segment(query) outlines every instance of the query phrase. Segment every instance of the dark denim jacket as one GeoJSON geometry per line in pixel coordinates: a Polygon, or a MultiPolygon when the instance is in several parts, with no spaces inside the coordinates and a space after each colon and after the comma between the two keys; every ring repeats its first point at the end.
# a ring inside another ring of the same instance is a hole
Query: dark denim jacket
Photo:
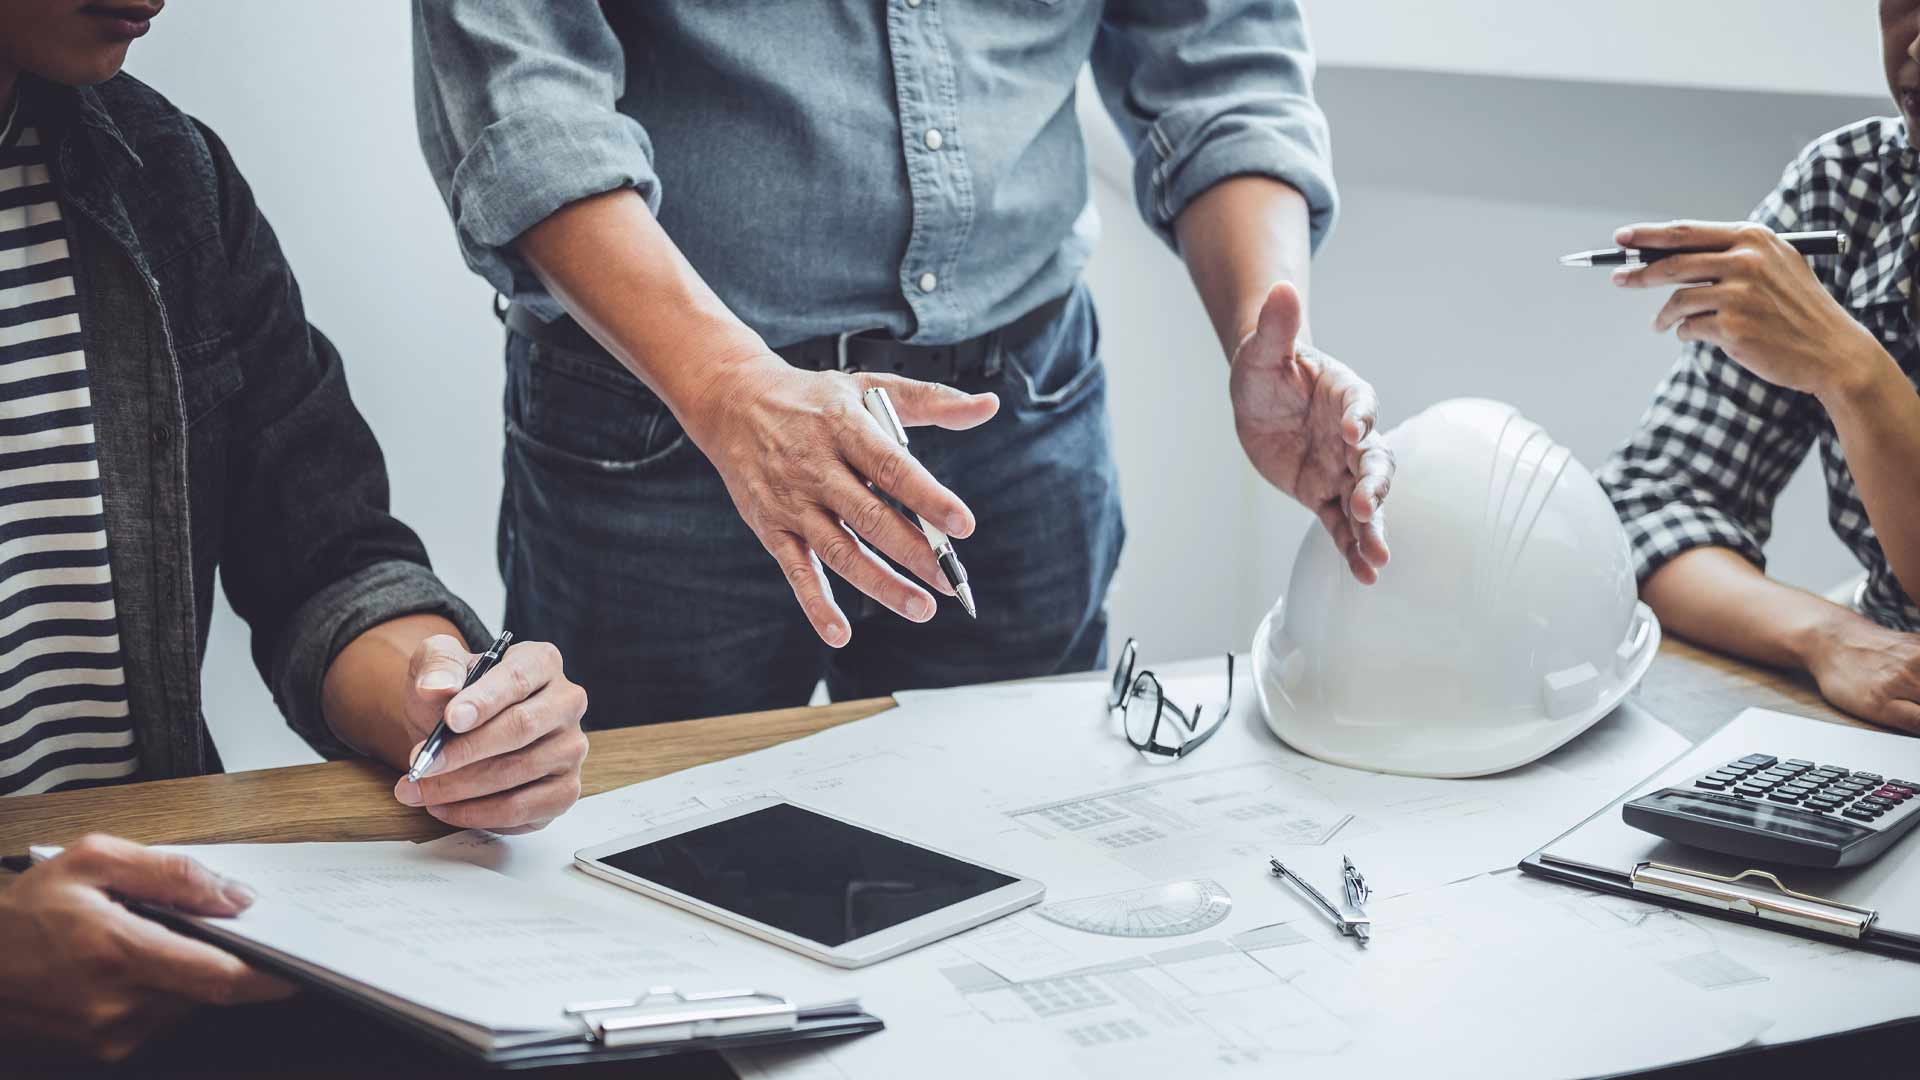
{"type": "Polygon", "coordinates": [[[470,642],[484,638],[485,628],[434,576],[417,535],[389,514],[385,464],[372,433],[351,402],[338,352],[305,318],[297,285],[272,232],[219,139],[142,83],[124,74],[98,87],[77,90],[24,80],[25,115],[40,126],[69,230],[95,417],[111,568],[141,776],[150,779],[217,771],[220,765],[200,711],[199,668],[205,653],[216,569],[234,609],[250,626],[255,663],[291,726],[327,757],[345,754],[320,715],[321,678],[339,650],[365,629],[407,613],[437,613],[455,621],[470,642]]]}

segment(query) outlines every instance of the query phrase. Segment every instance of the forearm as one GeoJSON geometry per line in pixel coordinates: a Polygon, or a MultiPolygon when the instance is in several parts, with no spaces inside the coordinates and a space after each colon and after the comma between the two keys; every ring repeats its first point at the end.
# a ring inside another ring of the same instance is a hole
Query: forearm
{"type": "Polygon", "coordinates": [[[1853,364],[1854,377],[1822,393],[1821,401],[1834,425],[1851,474],[1892,571],[1909,596],[1920,596],[1920,395],[1894,360],[1876,344],[1853,364]]]}
{"type": "Polygon", "coordinates": [[[759,336],[732,314],[703,280],[657,222],[638,192],[621,189],[583,199],[563,207],[524,233],[515,245],[551,294],[618,360],[657,393],[685,424],[688,409],[705,396],[719,377],[738,366],[765,362],[769,354],[759,336]]]}
{"type": "Polygon", "coordinates": [[[436,615],[408,615],[376,625],[351,641],[330,664],[322,684],[322,708],[327,724],[338,738],[361,754],[404,769],[416,737],[405,724],[412,659],[426,637],[442,634],[465,640],[454,624],[436,615]]]}
{"type": "MultiPolygon", "coordinates": [[[[1284,183],[1263,176],[1239,176],[1220,182],[1193,200],[1174,223],[1179,248],[1225,353],[1229,356],[1254,329],[1268,290],[1278,281],[1289,281],[1300,291],[1304,311],[1310,270],[1311,242],[1308,202],[1298,191],[1284,183]]],[[[1303,316],[1299,337],[1302,343],[1311,343],[1310,325],[1303,316]]]]}
{"type": "Polygon", "coordinates": [[[1863,618],[1840,605],[1770,578],[1740,554],[1723,547],[1702,547],[1687,551],[1670,560],[1643,583],[1640,593],[1667,629],[1686,638],[1741,657],[1784,669],[1807,670],[1822,636],[1842,622],[1863,618]]]}

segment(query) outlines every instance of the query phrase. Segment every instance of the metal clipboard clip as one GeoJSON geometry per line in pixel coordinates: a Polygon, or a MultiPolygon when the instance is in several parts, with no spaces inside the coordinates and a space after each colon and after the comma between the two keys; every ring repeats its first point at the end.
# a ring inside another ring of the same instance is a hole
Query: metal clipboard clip
{"type": "Polygon", "coordinates": [[[1750,869],[1730,877],[1645,861],[1637,865],[1628,877],[1634,891],[1696,903],[1857,940],[1863,937],[1877,918],[1877,911],[1801,893],[1789,888],[1771,872],[1750,869]],[[1749,884],[1750,878],[1765,884],[1749,884]]]}
{"type": "Polygon", "coordinates": [[[782,996],[747,990],[682,993],[670,987],[655,987],[634,998],[585,1002],[568,1006],[563,1012],[586,1028],[589,1039],[611,1048],[779,1032],[795,1028],[799,1011],[792,1001],[782,996]]]}

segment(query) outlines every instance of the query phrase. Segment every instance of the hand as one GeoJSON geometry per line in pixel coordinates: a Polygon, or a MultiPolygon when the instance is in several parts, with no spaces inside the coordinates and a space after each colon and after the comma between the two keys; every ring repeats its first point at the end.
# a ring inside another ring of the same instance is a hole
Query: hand
{"type": "Polygon", "coordinates": [[[683,419],[689,434],[721,474],[742,517],[780,567],[814,630],[829,646],[842,647],[851,639],[851,628],[821,570],[821,563],[859,590],[911,622],[926,622],[936,612],[933,598],[877,557],[868,544],[942,593],[952,594],[922,533],[866,486],[869,482],[954,538],[968,537],[976,525],[971,510],[885,433],[864,409],[860,393],[870,387],[885,387],[903,424],[962,430],[983,424],[998,411],[998,398],[890,375],[803,371],[770,355],[729,369],[683,419]]]}
{"type": "Polygon", "coordinates": [[[575,803],[580,795],[580,771],[589,746],[580,724],[588,703],[586,692],[564,676],[560,651],[545,642],[521,642],[510,647],[497,665],[470,688],[460,689],[475,656],[449,635],[435,635],[423,639],[410,660],[405,724],[417,740],[408,755],[411,761],[443,714],[452,733],[426,775],[416,783],[403,776],[395,786],[395,797],[406,805],[424,807],[434,818],[461,828],[483,828],[503,834],[540,829],[575,803]]]}
{"type": "Polygon", "coordinates": [[[229,918],[249,908],[255,897],[243,884],[224,880],[186,856],[155,851],[124,839],[92,834],[54,858],[27,870],[0,892],[0,1041],[14,1066],[24,1043],[43,1056],[124,1059],[147,1037],[200,1004],[241,1004],[291,996],[294,988],[211,945],[182,936],[128,910],[116,897],[156,902],[190,914],[229,918]]]}
{"type": "Polygon", "coordinates": [[[1230,391],[1238,437],[1250,461],[1264,478],[1314,512],[1346,558],[1355,579],[1372,584],[1389,558],[1381,507],[1391,483],[1395,462],[1375,431],[1377,404],[1372,388],[1338,360],[1296,343],[1302,320],[1301,300],[1292,285],[1280,282],[1269,291],[1255,330],[1240,343],[1231,360],[1230,391]]]}
{"type": "Polygon", "coordinates": [[[1887,629],[1849,610],[1842,610],[1816,634],[1806,664],[1825,698],[1843,711],[1883,726],[1920,734],[1920,636],[1887,629]]]}
{"type": "Polygon", "coordinates": [[[1773,384],[1824,397],[1891,363],[1880,343],[1829,295],[1802,255],[1761,224],[1677,222],[1663,225],[1635,225],[1618,230],[1615,243],[1634,248],[1708,248],[1706,252],[1669,256],[1644,268],[1615,270],[1615,285],[1632,289],[1680,285],[1654,319],[1656,332],[1675,330],[1680,340],[1714,345],[1750,372],[1773,384]]]}

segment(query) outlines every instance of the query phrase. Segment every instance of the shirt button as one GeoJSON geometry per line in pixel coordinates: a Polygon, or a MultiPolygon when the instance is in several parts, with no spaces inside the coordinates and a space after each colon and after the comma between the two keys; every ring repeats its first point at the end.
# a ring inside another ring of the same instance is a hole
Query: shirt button
{"type": "Polygon", "coordinates": [[[923,136],[925,145],[930,150],[936,151],[940,150],[944,143],[944,138],[940,130],[936,128],[928,128],[923,136]]]}
{"type": "Polygon", "coordinates": [[[933,272],[925,272],[919,278],[917,283],[920,290],[924,293],[930,293],[935,290],[938,284],[938,278],[933,272]]]}
{"type": "Polygon", "coordinates": [[[909,8],[918,8],[921,4],[922,0],[905,0],[906,4],[909,8]]]}

